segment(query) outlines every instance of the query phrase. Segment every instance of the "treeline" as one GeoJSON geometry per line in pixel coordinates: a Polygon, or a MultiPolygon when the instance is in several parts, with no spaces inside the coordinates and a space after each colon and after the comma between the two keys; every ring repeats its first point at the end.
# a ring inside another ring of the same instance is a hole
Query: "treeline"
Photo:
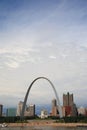
{"type": "Polygon", "coordinates": [[[76,117],[65,117],[63,118],[65,123],[87,123],[87,117],[85,116],[78,116],[76,117]]]}
{"type": "MultiPolygon", "coordinates": [[[[65,117],[61,118],[53,116],[54,117],[50,117],[46,118],[46,120],[50,120],[51,119],[55,120],[56,124],[57,122],[60,123],[58,122],[67,123],[87,123],[87,117],[85,116],[69,117],[65,117]]],[[[22,121],[20,118],[21,117],[16,116],[14,117],[0,117],[0,123],[5,123],[3,122],[8,123],[18,123],[23,122],[27,123],[27,120],[33,120],[40,119],[38,116],[32,117],[24,117],[22,121]]],[[[42,120],[43,119],[41,119],[41,120],[42,120]]]]}
{"type": "MultiPolygon", "coordinates": [[[[19,116],[14,116],[16,117],[0,117],[0,123],[5,123],[3,122],[8,123],[16,123],[20,122],[18,123],[22,122],[22,121],[19,116]]],[[[27,120],[34,119],[37,117],[24,117],[24,118],[23,122],[27,122],[27,120]]]]}
{"type": "Polygon", "coordinates": [[[65,123],[87,123],[87,116],[83,116],[69,117],[65,117],[61,118],[54,116],[52,116],[47,119],[51,119],[55,120],[56,123],[60,123],[58,122],[65,123]]]}

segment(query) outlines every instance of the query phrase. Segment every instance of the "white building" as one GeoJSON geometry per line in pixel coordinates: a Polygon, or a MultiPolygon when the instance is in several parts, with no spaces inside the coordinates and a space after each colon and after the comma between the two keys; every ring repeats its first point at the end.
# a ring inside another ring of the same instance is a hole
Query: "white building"
{"type": "Polygon", "coordinates": [[[47,110],[43,109],[42,111],[41,109],[41,116],[40,114],[41,119],[47,118],[48,117],[48,113],[47,110]]]}
{"type": "Polygon", "coordinates": [[[80,107],[79,109],[78,107],[78,114],[81,115],[85,115],[86,113],[86,109],[84,107],[80,107]]]}
{"type": "Polygon", "coordinates": [[[23,103],[21,100],[18,104],[17,109],[16,116],[20,116],[22,111],[23,103]]]}

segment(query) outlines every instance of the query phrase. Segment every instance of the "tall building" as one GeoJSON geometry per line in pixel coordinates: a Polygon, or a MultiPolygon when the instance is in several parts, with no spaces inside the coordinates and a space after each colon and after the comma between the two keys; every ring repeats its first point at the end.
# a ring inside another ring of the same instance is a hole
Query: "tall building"
{"type": "Polygon", "coordinates": [[[41,109],[41,116],[40,114],[41,119],[47,118],[48,117],[48,113],[47,110],[43,109],[42,111],[41,109]]]}
{"type": "Polygon", "coordinates": [[[4,105],[0,104],[0,116],[2,116],[3,106],[4,105]]]}
{"type": "Polygon", "coordinates": [[[22,111],[23,103],[21,100],[18,104],[16,115],[16,116],[20,116],[22,111]]]}
{"type": "Polygon", "coordinates": [[[53,99],[52,102],[52,108],[51,115],[54,116],[58,116],[58,108],[56,99],[53,99]]]}
{"type": "Polygon", "coordinates": [[[77,109],[75,103],[74,105],[74,101],[73,94],[69,94],[69,91],[67,94],[63,94],[63,107],[65,107],[65,116],[76,116],[77,114],[77,109]]]}
{"type": "Polygon", "coordinates": [[[65,117],[65,107],[64,106],[60,107],[62,108],[62,116],[65,117]]]}
{"type": "Polygon", "coordinates": [[[7,111],[6,116],[8,116],[12,117],[16,116],[16,108],[8,108],[7,111]]]}
{"type": "Polygon", "coordinates": [[[35,105],[29,105],[29,107],[27,107],[25,112],[24,116],[33,116],[34,118],[35,114],[35,105]]]}
{"type": "Polygon", "coordinates": [[[52,107],[56,106],[55,107],[57,106],[57,102],[56,99],[53,99],[52,102],[52,107]]]}
{"type": "Polygon", "coordinates": [[[73,100],[73,94],[69,94],[69,91],[67,94],[63,94],[63,106],[72,106],[72,105],[74,101],[73,100]]]}

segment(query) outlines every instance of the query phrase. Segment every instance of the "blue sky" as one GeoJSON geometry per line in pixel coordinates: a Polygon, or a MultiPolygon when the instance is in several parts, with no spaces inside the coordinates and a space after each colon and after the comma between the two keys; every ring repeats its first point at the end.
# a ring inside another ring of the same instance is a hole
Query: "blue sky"
{"type": "MultiPolygon", "coordinates": [[[[87,94],[87,1],[85,0],[0,0],[0,76],[0,102],[5,106],[16,106],[21,99],[22,101],[29,85],[33,80],[39,76],[43,76],[46,77],[52,81],[58,93],[61,104],[62,104],[62,97],[63,93],[69,92],[74,94],[74,98],[75,102],[78,106],[86,105],[87,106],[85,98],[87,94]]],[[[49,84],[45,80],[41,80],[36,82],[32,88],[29,96],[28,103],[35,103],[39,104],[44,103],[50,103],[55,96],[49,84]]]]}

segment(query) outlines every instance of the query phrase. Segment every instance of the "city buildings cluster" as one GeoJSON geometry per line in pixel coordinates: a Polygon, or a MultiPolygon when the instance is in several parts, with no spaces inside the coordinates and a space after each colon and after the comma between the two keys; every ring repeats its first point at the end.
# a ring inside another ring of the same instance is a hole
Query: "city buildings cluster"
{"type": "MultiPolygon", "coordinates": [[[[76,116],[80,115],[87,116],[87,108],[82,108],[84,107],[77,108],[76,104],[74,102],[74,98],[73,94],[71,94],[68,92],[67,94],[63,94],[63,106],[61,106],[62,113],[63,117],[72,116],[76,116]]],[[[4,105],[0,104],[0,116],[20,116],[21,114],[22,109],[23,105],[23,103],[24,102],[20,101],[17,106],[17,108],[10,108],[6,109],[6,113],[3,112],[3,106],[4,105]]],[[[55,99],[53,99],[52,102],[50,114],[46,109],[42,109],[40,113],[40,115],[37,115],[41,118],[47,118],[48,116],[52,116],[59,117],[60,115],[59,116],[59,112],[58,108],[59,109],[57,104],[57,100],[55,99]]],[[[36,115],[35,113],[36,111],[35,104],[33,105],[30,104],[29,106],[26,105],[25,109],[24,116],[34,117],[36,115]]]]}
{"type": "Polygon", "coordinates": [[[63,105],[62,109],[63,113],[63,116],[77,116],[78,112],[77,113],[77,108],[74,102],[73,94],[69,94],[69,91],[67,94],[63,94],[63,105]]]}
{"type": "MultiPolygon", "coordinates": [[[[35,105],[31,105],[27,106],[27,104],[25,108],[24,116],[33,116],[34,118],[35,114],[35,105]]],[[[18,104],[16,116],[21,116],[22,106],[23,108],[23,102],[21,100],[18,104]]]]}

